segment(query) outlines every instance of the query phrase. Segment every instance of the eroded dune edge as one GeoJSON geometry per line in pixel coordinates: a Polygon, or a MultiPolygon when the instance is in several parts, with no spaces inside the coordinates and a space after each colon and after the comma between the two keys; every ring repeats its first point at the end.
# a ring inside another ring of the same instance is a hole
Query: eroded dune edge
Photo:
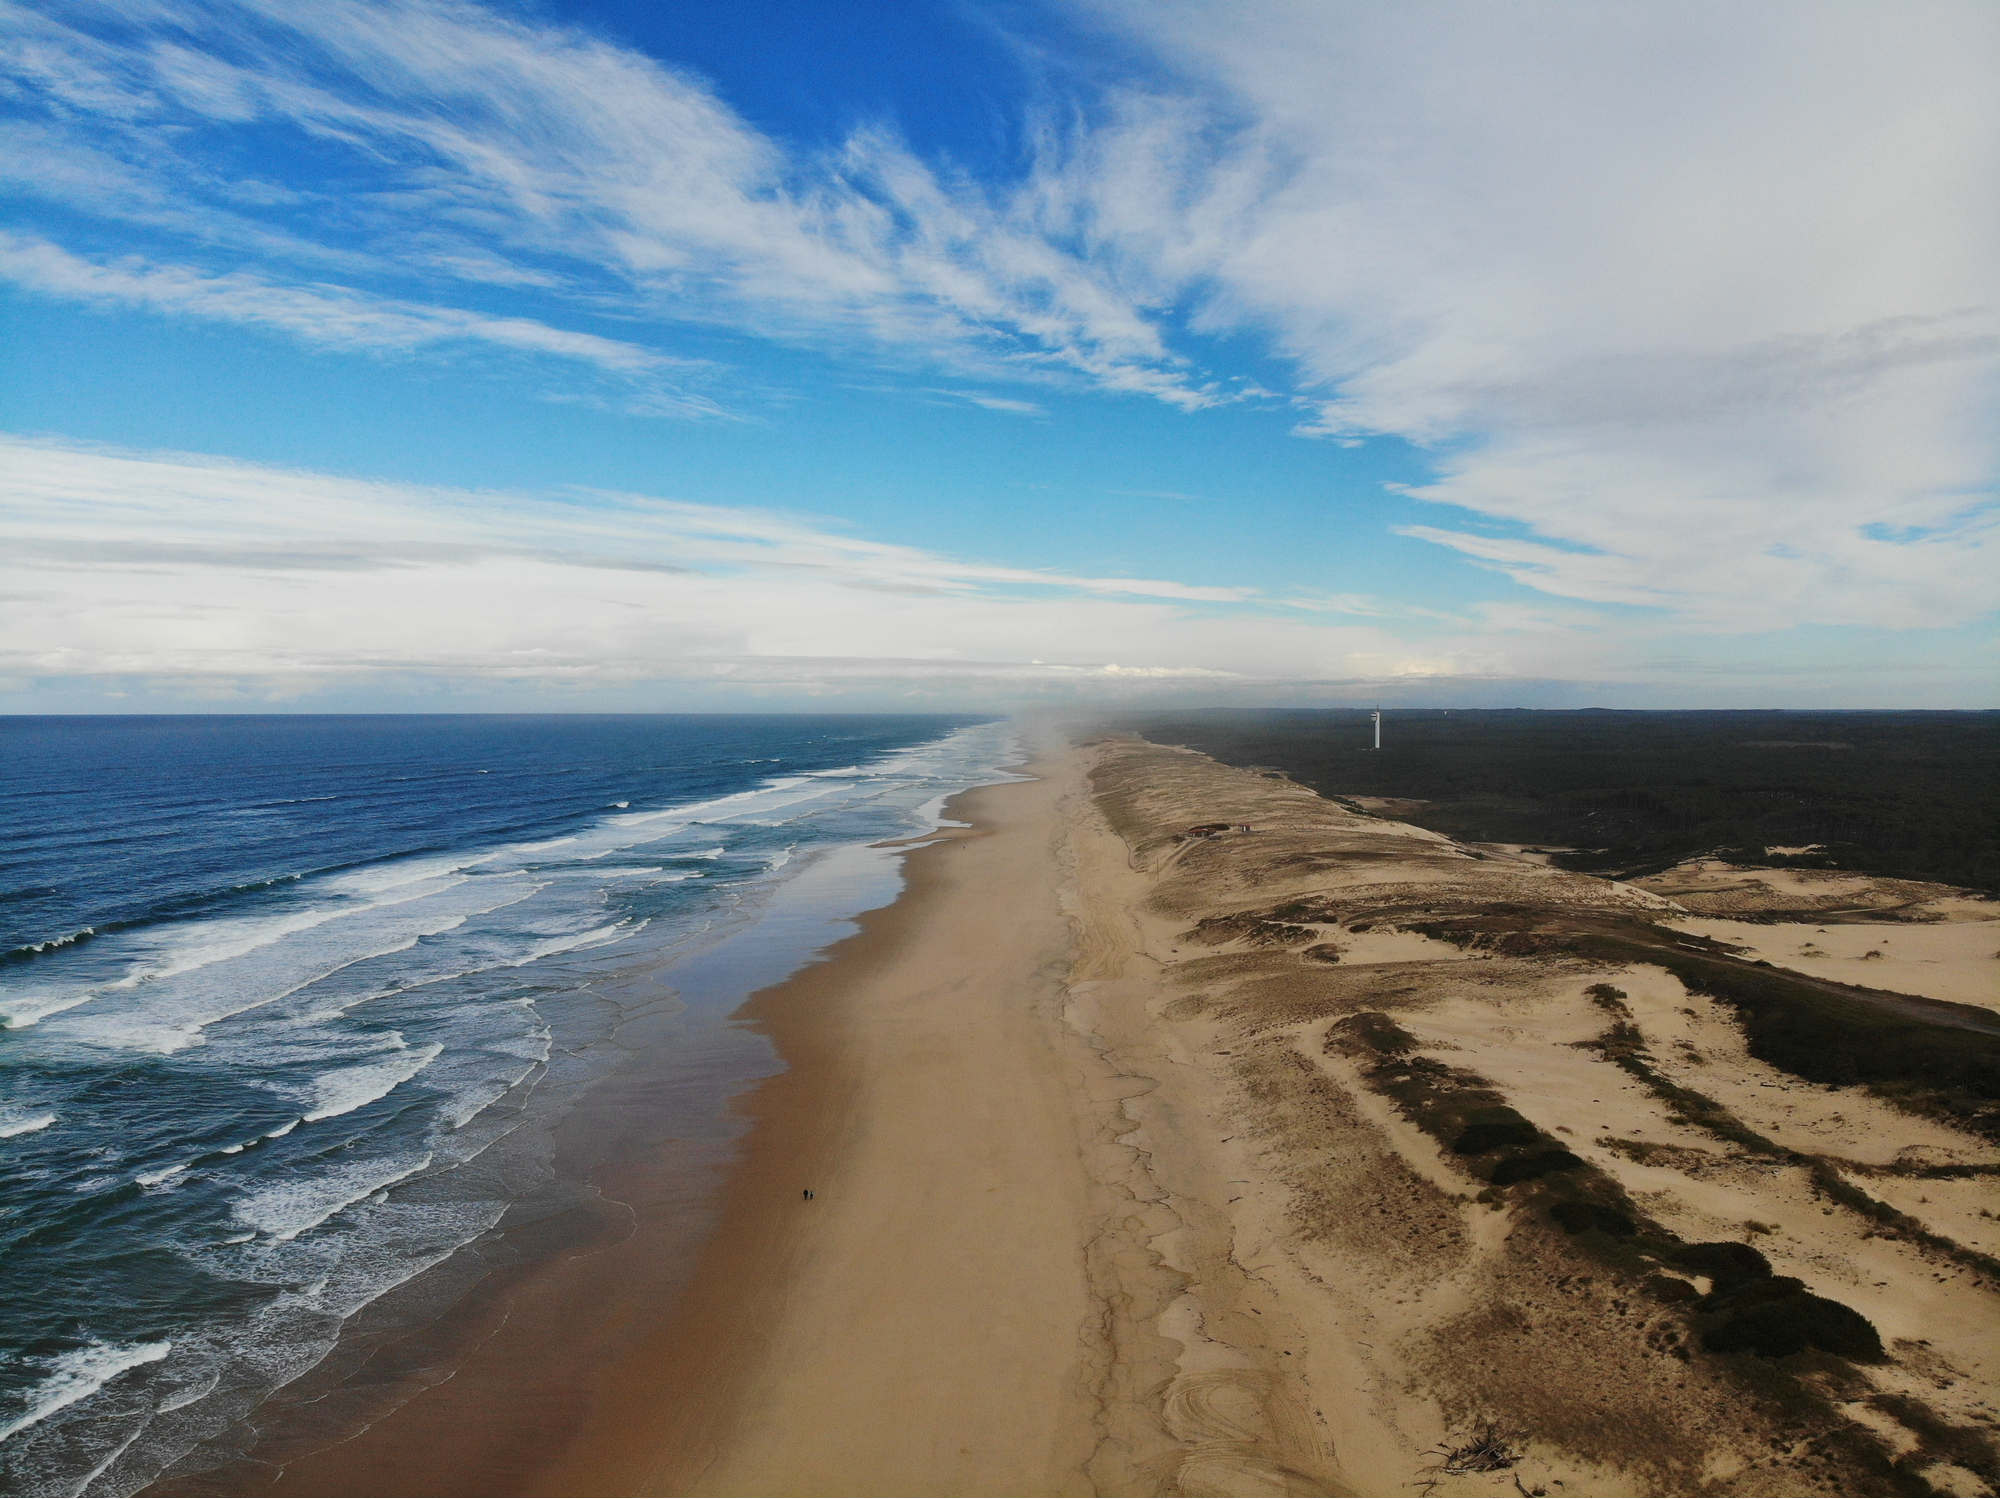
{"type": "Polygon", "coordinates": [[[1122,1087],[1101,1112],[1091,1174],[1124,1201],[1104,1204],[1089,1240],[1095,1362],[1083,1379],[1098,1438],[1085,1468],[1099,1493],[1977,1493],[1995,1486],[1996,1270],[1993,1119],[1976,1086],[1996,1054],[1991,1011],[1850,989],[1764,966],[1696,932],[1667,898],[1628,885],[1475,855],[1437,834],[1352,812],[1289,783],[1123,736],[1085,737],[1068,762],[1065,904],[1077,939],[1065,1019],[1122,1087]]]}

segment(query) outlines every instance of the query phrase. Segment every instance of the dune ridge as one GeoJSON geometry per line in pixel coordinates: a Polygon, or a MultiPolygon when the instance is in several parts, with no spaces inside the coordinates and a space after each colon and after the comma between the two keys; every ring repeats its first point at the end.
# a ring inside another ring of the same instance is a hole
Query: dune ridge
{"type": "MultiPolygon", "coordinates": [[[[1224,1375],[1241,1410],[1233,1453],[1183,1452],[1178,1492],[1405,1492],[1723,1493],[1982,1493],[1994,1483],[1995,1224],[1988,1211],[1999,1152],[1963,1118],[1912,1115],[1856,1087],[1815,1084],[1752,1057],[1736,1009],[1675,977],[1678,948],[1704,963],[1752,966],[1688,929],[1684,913],[1657,892],[1477,854],[1437,834],[1349,811],[1278,777],[1225,768],[1195,753],[1107,735],[1083,748],[1092,812],[1076,819],[1081,952],[1072,982],[1111,1053],[1157,1086],[1127,1101],[1132,1133],[1181,1228],[1159,1242],[1189,1280],[1176,1325],[1198,1329],[1173,1378],[1224,1375]],[[1782,1346],[1789,1314],[1817,1326],[1822,1344],[1773,1358],[1743,1345],[1782,1346]],[[1189,827],[1217,822],[1254,829],[1188,838],[1189,827]]],[[[1884,1011],[1980,1035],[1992,1012],[1920,998],[1883,996],[1884,1011]]]]}

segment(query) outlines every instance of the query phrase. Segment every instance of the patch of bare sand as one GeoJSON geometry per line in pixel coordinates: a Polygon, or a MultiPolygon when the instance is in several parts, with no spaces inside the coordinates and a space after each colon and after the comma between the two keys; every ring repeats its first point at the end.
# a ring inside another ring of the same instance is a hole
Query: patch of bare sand
{"type": "Polygon", "coordinates": [[[1488,856],[1551,867],[1553,858],[1557,855],[1576,851],[1568,848],[1491,842],[1468,842],[1465,847],[1488,856]]]}
{"type": "Polygon", "coordinates": [[[1995,902],[1975,892],[1946,885],[1826,870],[1745,866],[1704,858],[1686,861],[1659,874],[1633,879],[1632,884],[1666,897],[1695,915],[1728,917],[1755,913],[1796,920],[1920,922],[1993,921],[2000,917],[1995,902]]]}
{"type": "Polygon", "coordinates": [[[1740,948],[1750,957],[1810,975],[1840,982],[1988,1007],[2000,1006],[2000,921],[1992,918],[1985,919],[1940,921],[1935,923],[1758,923],[1693,917],[1673,923],[1677,929],[1699,933],[1740,948]]]}
{"type": "Polygon", "coordinates": [[[1075,809],[1068,905],[1079,937],[1070,1022],[1132,1085],[1108,1131],[1130,1155],[1128,1183],[1145,1208],[1122,1227],[1136,1288],[1122,1299],[1132,1391],[1157,1386],[1167,1419],[1130,1421],[1120,1491],[1200,1492],[1656,1493],[1982,1492],[1997,1480],[1994,1287],[1973,1267],[1826,1195],[1829,1170],[1974,1250],[1989,1177],[1921,1178],[1909,1170],[1992,1164],[1992,1146],[1849,1089],[1814,1088],[1749,1058],[1731,1011],[1688,993],[1663,968],[1467,951],[1396,926],[1438,910],[1543,908],[1672,915],[1661,894],[1503,860],[1473,860],[1437,835],[1352,814],[1293,785],[1228,770],[1191,753],[1109,738],[1092,746],[1095,815],[1075,809]],[[1682,1240],[1754,1242],[1775,1268],[1868,1315],[1891,1347],[1888,1362],[1861,1366],[1816,1353],[1781,1361],[1705,1350],[1681,1302],[1550,1222],[1519,1189],[1495,1189],[1385,1091],[1383,1072],[1345,1030],[1370,1013],[1393,1018],[1412,1062],[1473,1075],[1682,1240]],[[1643,1038],[1652,1082],[1620,1067],[1602,1042],[1614,1023],[1643,1038]],[[1480,1473],[1463,1462],[1490,1429],[1515,1462],[1480,1473]],[[1253,825],[1255,834],[1186,841],[1185,828],[1208,820],[1253,825]],[[1714,1100],[1695,1123],[1673,1087],[1714,1100]],[[1614,1010],[1588,991],[1607,983],[1623,993],[1614,1010]]]}

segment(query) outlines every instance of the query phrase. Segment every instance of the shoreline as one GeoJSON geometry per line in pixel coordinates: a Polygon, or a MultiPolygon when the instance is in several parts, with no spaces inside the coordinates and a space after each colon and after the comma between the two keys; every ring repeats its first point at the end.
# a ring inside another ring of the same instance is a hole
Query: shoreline
{"type": "MultiPolygon", "coordinates": [[[[851,998],[935,929],[938,900],[953,883],[947,861],[990,838],[989,798],[1035,788],[1032,781],[969,788],[946,801],[942,815],[973,824],[889,844],[886,855],[900,860],[902,889],[890,902],[852,917],[853,929],[778,982],[755,990],[727,1017],[728,1032],[757,1032],[773,1046],[783,1069],[740,1091],[726,1107],[738,1132],[732,1146],[693,1171],[666,1157],[676,1142],[646,1125],[648,1068],[602,1081],[584,1107],[600,1115],[637,1110],[626,1137],[588,1174],[599,1206],[625,1209],[627,1222],[597,1224],[592,1239],[496,1272],[418,1337],[449,1344],[452,1372],[360,1431],[284,1462],[282,1469],[231,1491],[275,1494],[664,1493],[692,1491],[730,1421],[770,1331],[769,1311],[796,1270],[805,1185],[820,1181],[815,1209],[830,1206],[825,1183],[833,1156],[853,1131],[859,1070],[849,1029],[851,998]],[[703,1232],[689,1254],[690,1221],[699,1218],[703,1232]]],[[[687,1066],[686,1057],[667,1057],[665,1071],[687,1066]]]]}
{"type": "Polygon", "coordinates": [[[1087,1432],[1074,1418],[1070,1355],[1090,1301],[1080,1259],[1035,1264],[1039,1251],[1076,1242],[1084,1204],[1066,1081],[1042,1046],[1056,1015],[1067,932],[1051,878],[1056,786],[1045,752],[1016,770],[1034,780],[970,789],[946,805],[969,828],[945,830],[907,855],[904,892],[813,965],[748,1000],[738,1017],[772,1037],[787,1068],[737,1101],[753,1123],[725,1190],[720,1221],[672,1324],[618,1378],[618,1394],[567,1457],[543,1473],[544,1490],[558,1494],[991,1493],[1047,1491],[1049,1473],[1088,1452],[1087,1432]],[[984,1287],[1009,1298],[1007,1311],[963,1293],[984,1287]],[[942,1238],[957,1253],[933,1259],[942,1238]]]}

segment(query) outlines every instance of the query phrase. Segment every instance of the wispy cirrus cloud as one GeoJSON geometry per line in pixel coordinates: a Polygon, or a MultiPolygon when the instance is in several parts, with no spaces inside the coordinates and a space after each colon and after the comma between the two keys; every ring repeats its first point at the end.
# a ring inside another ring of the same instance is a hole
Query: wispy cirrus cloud
{"type": "Polygon", "coordinates": [[[169,179],[207,207],[213,238],[276,252],[283,237],[334,242],[339,254],[370,256],[385,274],[419,268],[491,284],[555,286],[625,314],[729,325],[796,342],[864,348],[990,376],[1080,380],[1194,407],[1219,397],[1169,349],[1153,319],[1092,262],[1042,235],[1011,190],[941,173],[880,127],[858,129],[834,152],[795,152],[759,133],[692,75],[574,28],[520,20],[451,0],[390,0],[310,6],[221,1],[201,6],[70,7],[63,19],[11,10],[17,87],[43,100],[58,142],[41,153],[59,188],[107,213],[188,230],[200,216],[156,186],[169,179]],[[351,152],[366,190],[252,203],[207,162],[234,133],[288,128],[319,151],[351,152]]]}
{"type": "Polygon", "coordinates": [[[1019,415],[1040,416],[1046,415],[1046,408],[1042,403],[1010,397],[1002,397],[979,391],[940,389],[930,389],[928,393],[965,402],[985,410],[1019,415]]]}
{"type": "Polygon", "coordinates": [[[1250,337],[1288,362],[1300,434],[1352,445],[1391,435],[1431,451],[1434,477],[1404,492],[1438,512],[1412,534],[1559,598],[1653,609],[1700,632],[1820,624],[1907,628],[1964,623],[1994,606],[1988,541],[2000,238],[1986,76],[2000,14],[1977,0],[1774,0],[1754,7],[1270,0],[1224,8],[1178,0],[1075,0],[1030,39],[1056,104],[1021,108],[1019,158],[984,177],[914,151],[887,125],[862,123],[829,149],[762,132],[696,75],[556,17],[449,0],[123,0],[8,8],[17,122],[0,173],[69,207],[173,242],[143,265],[77,255],[35,271],[48,294],[104,297],[369,347],[505,349],[653,383],[669,410],[707,410],[664,365],[620,371],[647,346],[561,327],[611,316],[652,335],[694,323],[825,350],[854,363],[921,365],[923,384],[1002,412],[1046,403],[957,388],[977,379],[1090,386],[1199,410],[1254,389],[1204,371],[1202,336],[1250,337]],[[470,286],[518,297],[518,317],[452,312],[470,286]],[[233,166],[250,140],[286,142],[248,174],[233,166]],[[1116,36],[1116,65],[1076,38],[1085,26],[1116,36]]]}
{"type": "Polygon", "coordinates": [[[411,352],[439,346],[474,344],[589,366],[625,380],[631,398],[691,415],[720,415],[716,402],[669,386],[667,375],[701,370],[706,362],[672,357],[638,345],[551,326],[531,318],[497,316],[379,297],[338,285],[281,286],[248,271],[214,275],[186,266],[154,264],[132,256],[102,264],[73,254],[42,238],[0,230],[0,278],[37,292],[99,306],[136,307],[206,320],[261,327],[316,347],[375,352],[411,352]]]}
{"type": "Polygon", "coordinates": [[[1206,286],[1196,321],[1218,331],[1263,332],[1297,362],[1304,434],[1353,443],[1388,434],[1435,449],[1436,479],[1406,493],[1500,523],[1506,540],[1451,522],[1406,528],[1550,594],[1660,608],[1696,629],[1753,631],[1814,622],[1901,627],[1963,623],[1993,609],[1991,400],[2000,347],[2000,179],[1991,145],[1990,59],[2000,42],[2000,11],[1959,0],[1924,0],[1892,10],[1847,0],[1740,7],[1521,5],[1279,0],[1225,10],[1184,0],[1091,0],[1082,13],[1155,53],[1186,90],[1179,114],[1138,107],[1061,170],[1062,197],[1102,235],[1206,286]]]}

